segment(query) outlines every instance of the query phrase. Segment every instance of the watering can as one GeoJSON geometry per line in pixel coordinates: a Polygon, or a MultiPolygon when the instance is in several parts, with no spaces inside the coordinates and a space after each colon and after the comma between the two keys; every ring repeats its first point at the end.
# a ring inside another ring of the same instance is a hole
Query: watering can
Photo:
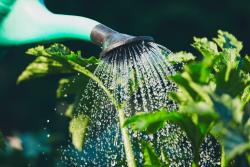
{"type": "Polygon", "coordinates": [[[0,46],[8,46],[19,45],[49,41],[61,40],[70,39],[77,39],[91,42],[99,46],[103,49],[101,55],[104,55],[109,52],[119,47],[125,46],[131,43],[142,41],[153,41],[152,37],[142,36],[137,36],[137,37],[117,32],[106,26],[94,20],[88,18],[77,16],[64,15],[60,14],[55,14],[51,12],[46,8],[44,4],[44,0],[0,0],[0,46]]]}

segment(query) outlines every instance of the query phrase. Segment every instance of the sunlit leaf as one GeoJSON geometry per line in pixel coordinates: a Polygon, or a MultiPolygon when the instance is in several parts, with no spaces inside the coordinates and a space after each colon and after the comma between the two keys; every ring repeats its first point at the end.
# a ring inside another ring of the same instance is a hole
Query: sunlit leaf
{"type": "Polygon", "coordinates": [[[247,104],[250,100],[250,84],[246,87],[245,88],[243,92],[241,98],[241,102],[242,100],[243,104],[247,104]]]}
{"type": "Polygon", "coordinates": [[[243,46],[242,42],[238,41],[233,35],[225,31],[219,30],[218,33],[218,37],[213,39],[218,45],[222,50],[223,48],[223,50],[232,48],[237,50],[238,53],[242,50],[243,46]]]}
{"type": "Polygon", "coordinates": [[[88,118],[84,115],[77,115],[79,116],[75,117],[70,121],[69,130],[71,134],[72,139],[72,143],[78,151],[82,151],[84,143],[85,137],[87,131],[88,121],[89,123],[89,118],[88,118]]]}
{"type": "Polygon", "coordinates": [[[68,118],[73,118],[74,114],[74,105],[72,104],[70,104],[67,108],[65,112],[65,116],[70,117],[68,118]]]}
{"type": "Polygon", "coordinates": [[[45,46],[40,46],[33,48],[29,49],[26,53],[29,55],[37,57],[36,58],[33,62],[28,65],[27,67],[19,77],[17,83],[37,77],[39,77],[44,76],[49,74],[70,73],[76,73],[80,71],[85,73],[88,74],[89,72],[86,68],[86,67],[90,69],[91,69],[90,65],[94,65],[94,66],[98,64],[100,60],[93,57],[87,58],[86,59],[82,58],[79,51],[78,52],[74,52],[68,49],[68,48],[61,44],[54,44],[47,48],[43,47],[45,46]]]}
{"type": "Polygon", "coordinates": [[[172,75],[171,80],[172,80],[180,87],[183,94],[187,95],[193,100],[199,100],[200,98],[200,97],[197,92],[193,90],[193,89],[190,85],[189,81],[180,74],[177,74],[173,76],[172,75]]]}
{"type": "Polygon", "coordinates": [[[55,61],[43,56],[39,56],[41,57],[37,57],[31,64],[30,63],[18,78],[17,83],[19,83],[28,80],[38,77],[47,76],[45,75],[52,74],[65,73],[69,73],[73,72],[72,70],[65,67],[61,62],[55,61]]]}
{"type": "Polygon", "coordinates": [[[214,42],[210,41],[206,38],[198,38],[194,37],[194,43],[191,45],[195,48],[205,57],[210,57],[218,55],[219,52],[218,51],[217,45],[214,42]]]}
{"type": "Polygon", "coordinates": [[[191,61],[195,60],[195,56],[193,54],[183,51],[179,52],[170,54],[167,56],[166,55],[166,60],[172,64],[185,63],[187,63],[191,61]]]}

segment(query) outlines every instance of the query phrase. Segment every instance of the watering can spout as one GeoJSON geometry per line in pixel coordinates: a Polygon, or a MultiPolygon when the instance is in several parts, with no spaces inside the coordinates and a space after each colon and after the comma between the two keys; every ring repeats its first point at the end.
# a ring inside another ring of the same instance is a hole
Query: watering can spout
{"type": "Polygon", "coordinates": [[[83,17],[76,16],[64,15],[55,14],[49,11],[44,5],[43,0],[0,0],[0,45],[7,46],[34,43],[48,41],[70,39],[79,39],[89,41],[91,41],[91,32],[96,25],[101,24],[96,21],[83,17]]]}

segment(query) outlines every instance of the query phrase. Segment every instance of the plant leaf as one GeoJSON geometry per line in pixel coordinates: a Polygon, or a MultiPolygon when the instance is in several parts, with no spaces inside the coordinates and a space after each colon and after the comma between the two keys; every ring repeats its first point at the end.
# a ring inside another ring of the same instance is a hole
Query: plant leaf
{"type": "Polygon", "coordinates": [[[35,56],[36,58],[23,72],[19,77],[17,81],[17,83],[37,77],[39,77],[44,76],[49,74],[70,73],[74,73],[79,72],[81,66],[81,70],[85,70],[86,71],[85,67],[92,68],[91,65],[96,66],[100,61],[100,60],[93,57],[87,58],[88,59],[81,58],[80,52],[74,52],[69,49],[63,45],[61,44],[54,44],[47,48],[43,46],[39,46],[34,48],[29,49],[26,53],[28,55],[35,56]]]}
{"type": "Polygon", "coordinates": [[[245,152],[250,150],[250,144],[246,139],[244,136],[242,136],[241,132],[240,132],[235,129],[231,129],[227,128],[221,123],[215,126],[211,132],[211,133],[219,138],[219,140],[222,144],[224,149],[225,157],[225,161],[228,162],[234,158],[239,155],[241,155],[245,152]]]}
{"type": "Polygon", "coordinates": [[[187,63],[191,61],[195,60],[196,57],[191,53],[186,52],[184,51],[180,51],[182,52],[172,53],[167,56],[166,55],[166,59],[169,63],[174,64],[183,63],[187,63]]]}
{"type": "Polygon", "coordinates": [[[65,68],[63,64],[57,61],[55,61],[43,56],[39,57],[38,57],[30,64],[29,64],[19,77],[18,76],[17,83],[18,83],[38,77],[40,77],[45,76],[49,74],[67,73],[71,73],[74,72],[70,69],[65,68]]]}
{"type": "Polygon", "coordinates": [[[163,127],[165,122],[168,120],[168,121],[173,120],[179,120],[183,117],[180,113],[174,112],[167,112],[166,110],[162,109],[160,111],[152,113],[143,113],[139,114],[127,119],[124,124],[123,126],[125,127],[130,126],[135,130],[138,131],[146,131],[149,133],[154,133],[163,127]]]}
{"type": "Polygon", "coordinates": [[[200,38],[194,37],[194,43],[191,45],[196,49],[205,57],[210,57],[215,56],[219,54],[218,49],[216,43],[213,42],[208,40],[207,38],[200,38]]]}
{"type": "Polygon", "coordinates": [[[242,50],[243,46],[242,42],[238,41],[233,35],[225,31],[219,30],[218,33],[218,37],[213,39],[222,50],[228,49],[230,48],[237,49],[235,50],[239,53],[242,50]]]}
{"type": "Polygon", "coordinates": [[[214,104],[214,110],[220,115],[220,119],[226,123],[227,125],[231,120],[231,123],[235,123],[240,124],[243,118],[243,114],[242,107],[243,109],[241,102],[239,98],[232,98],[228,95],[226,94],[224,94],[221,96],[212,95],[212,99],[214,104]]]}
{"type": "Polygon", "coordinates": [[[72,142],[75,147],[78,151],[82,151],[85,137],[87,131],[88,121],[89,123],[89,118],[88,118],[84,115],[77,115],[79,116],[75,117],[70,121],[69,130],[71,134],[72,138],[72,142]]]}
{"type": "Polygon", "coordinates": [[[147,167],[161,167],[162,165],[158,157],[154,151],[152,147],[149,143],[143,142],[140,144],[142,145],[142,149],[144,160],[144,166],[147,167]]]}

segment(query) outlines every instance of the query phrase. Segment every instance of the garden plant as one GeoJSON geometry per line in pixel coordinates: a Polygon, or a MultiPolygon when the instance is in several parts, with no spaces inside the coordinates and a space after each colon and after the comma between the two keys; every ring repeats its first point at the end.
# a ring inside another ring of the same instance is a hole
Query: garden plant
{"type": "MultiPolygon", "coordinates": [[[[204,166],[207,165],[202,159],[202,145],[206,137],[211,136],[220,144],[218,162],[212,166],[237,166],[246,167],[250,165],[250,65],[250,59],[249,55],[241,55],[243,44],[235,38],[232,34],[222,31],[218,31],[218,36],[212,40],[205,38],[194,38],[193,46],[197,51],[195,56],[191,53],[183,51],[176,53],[161,53],[165,56],[163,61],[170,63],[176,70],[171,75],[165,76],[166,80],[170,81],[173,86],[165,95],[171,102],[172,107],[164,106],[154,111],[150,112],[142,110],[128,117],[125,113],[126,106],[130,98],[124,101],[118,101],[116,96],[94,72],[96,68],[104,60],[93,57],[83,58],[79,51],[74,52],[62,44],[54,44],[48,47],[43,46],[39,46],[29,49],[26,54],[35,58],[20,75],[17,81],[18,84],[31,79],[48,75],[60,74],[64,76],[59,82],[58,88],[56,92],[58,99],[67,101],[68,105],[64,113],[70,120],[69,125],[69,132],[71,136],[74,147],[80,152],[84,151],[86,137],[88,139],[88,128],[95,120],[91,120],[90,116],[76,109],[81,100],[82,91],[81,89],[86,83],[86,77],[95,82],[98,86],[105,94],[116,110],[122,136],[123,147],[125,154],[126,162],[120,162],[120,167],[121,165],[132,167],[138,166],[138,161],[143,161],[143,166],[160,167],[173,165],[171,159],[164,150],[165,145],[161,144],[162,149],[156,146],[154,142],[150,142],[139,137],[136,141],[143,156],[136,157],[137,150],[133,149],[134,140],[134,135],[141,134],[148,136],[152,136],[168,125],[173,125],[182,129],[191,145],[192,155],[192,167],[204,166]]],[[[131,96],[140,89],[139,82],[131,77],[129,84],[131,96]]],[[[0,132],[0,148],[4,150],[5,143],[0,132]]]]}

